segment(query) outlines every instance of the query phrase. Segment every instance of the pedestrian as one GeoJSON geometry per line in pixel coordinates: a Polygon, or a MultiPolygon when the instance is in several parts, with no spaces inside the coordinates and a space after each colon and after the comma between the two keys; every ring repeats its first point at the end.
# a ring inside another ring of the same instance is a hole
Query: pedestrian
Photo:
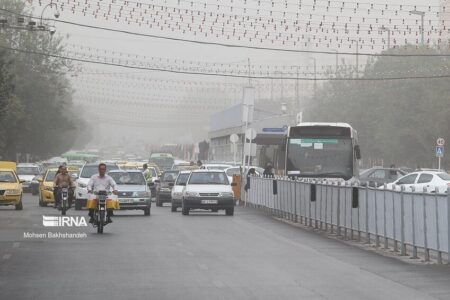
{"type": "Polygon", "coordinates": [[[271,162],[267,163],[263,173],[264,177],[268,177],[273,178],[274,176],[273,167],[271,163],[269,163],[271,162]]]}
{"type": "Polygon", "coordinates": [[[247,192],[250,188],[250,178],[251,176],[255,176],[257,175],[256,172],[255,168],[250,168],[247,174],[246,179],[246,183],[244,187],[244,190],[247,192]]]}

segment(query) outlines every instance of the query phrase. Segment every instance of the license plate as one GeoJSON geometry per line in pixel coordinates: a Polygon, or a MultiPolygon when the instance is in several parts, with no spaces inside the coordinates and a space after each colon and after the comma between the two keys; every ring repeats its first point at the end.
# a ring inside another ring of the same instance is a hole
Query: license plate
{"type": "Polygon", "coordinates": [[[216,200],[201,200],[201,203],[204,204],[218,204],[218,201],[216,200]]]}
{"type": "Polygon", "coordinates": [[[122,203],[132,203],[135,201],[132,199],[120,199],[119,202],[122,203]]]}

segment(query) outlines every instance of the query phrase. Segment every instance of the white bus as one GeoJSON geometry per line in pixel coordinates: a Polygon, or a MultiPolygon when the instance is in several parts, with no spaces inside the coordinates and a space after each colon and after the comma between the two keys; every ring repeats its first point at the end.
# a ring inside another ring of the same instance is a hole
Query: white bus
{"type": "Polygon", "coordinates": [[[361,158],[360,148],[357,141],[357,132],[349,124],[343,123],[320,123],[306,122],[288,128],[288,132],[283,144],[285,151],[285,165],[284,172],[286,176],[293,177],[322,178],[338,178],[347,181],[359,177],[359,161],[361,158]]]}

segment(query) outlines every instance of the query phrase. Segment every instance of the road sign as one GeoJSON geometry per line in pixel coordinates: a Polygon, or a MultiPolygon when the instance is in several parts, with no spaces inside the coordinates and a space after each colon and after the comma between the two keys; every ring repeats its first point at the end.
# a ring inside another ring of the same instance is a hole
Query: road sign
{"type": "Polygon", "coordinates": [[[230,137],[230,142],[233,143],[237,143],[239,139],[238,135],[236,134],[231,134],[230,137]]]}
{"type": "Polygon", "coordinates": [[[438,138],[437,141],[437,146],[444,146],[445,144],[445,139],[443,138],[438,138]]]}
{"type": "Polygon", "coordinates": [[[256,130],[252,128],[248,128],[245,134],[246,139],[252,140],[255,139],[256,135],[257,135],[256,130]]]}
{"type": "Polygon", "coordinates": [[[436,149],[436,157],[443,157],[444,155],[444,147],[442,146],[437,146],[436,149]]]}

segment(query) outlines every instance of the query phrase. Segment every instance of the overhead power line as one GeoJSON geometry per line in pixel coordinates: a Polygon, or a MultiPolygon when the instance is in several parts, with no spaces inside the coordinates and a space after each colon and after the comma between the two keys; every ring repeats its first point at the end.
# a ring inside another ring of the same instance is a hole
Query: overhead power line
{"type": "MultiPolygon", "coordinates": [[[[220,43],[179,38],[134,32],[130,31],[97,26],[84,24],[57,19],[45,18],[42,20],[56,22],[81,27],[130,35],[166,40],[180,42],[204,45],[217,46],[229,48],[240,48],[245,49],[295,53],[316,54],[336,55],[336,51],[323,51],[307,50],[283,48],[277,48],[256,46],[220,43]]],[[[337,52],[341,55],[354,55],[374,57],[450,57],[450,54],[440,53],[375,53],[361,52],[357,53],[353,52],[337,52]]],[[[2,8],[0,8],[1,11],[4,11],[17,16],[21,16],[27,18],[40,19],[40,18],[29,15],[19,13],[2,8]]]]}
{"type": "Polygon", "coordinates": [[[111,63],[92,60],[75,58],[54,54],[40,52],[4,46],[0,45],[0,49],[29,54],[68,60],[85,63],[89,63],[103,65],[133,69],[164,72],[169,73],[192,75],[239,78],[263,79],[276,80],[290,80],[313,81],[384,81],[401,80],[424,79],[435,79],[450,78],[450,74],[430,76],[406,76],[386,77],[370,78],[366,77],[352,78],[341,78],[337,77],[331,78],[317,78],[295,77],[284,77],[262,76],[252,76],[244,75],[224,74],[216,73],[198,72],[166,69],[162,68],[157,68],[133,66],[115,63],[111,63]]]}

